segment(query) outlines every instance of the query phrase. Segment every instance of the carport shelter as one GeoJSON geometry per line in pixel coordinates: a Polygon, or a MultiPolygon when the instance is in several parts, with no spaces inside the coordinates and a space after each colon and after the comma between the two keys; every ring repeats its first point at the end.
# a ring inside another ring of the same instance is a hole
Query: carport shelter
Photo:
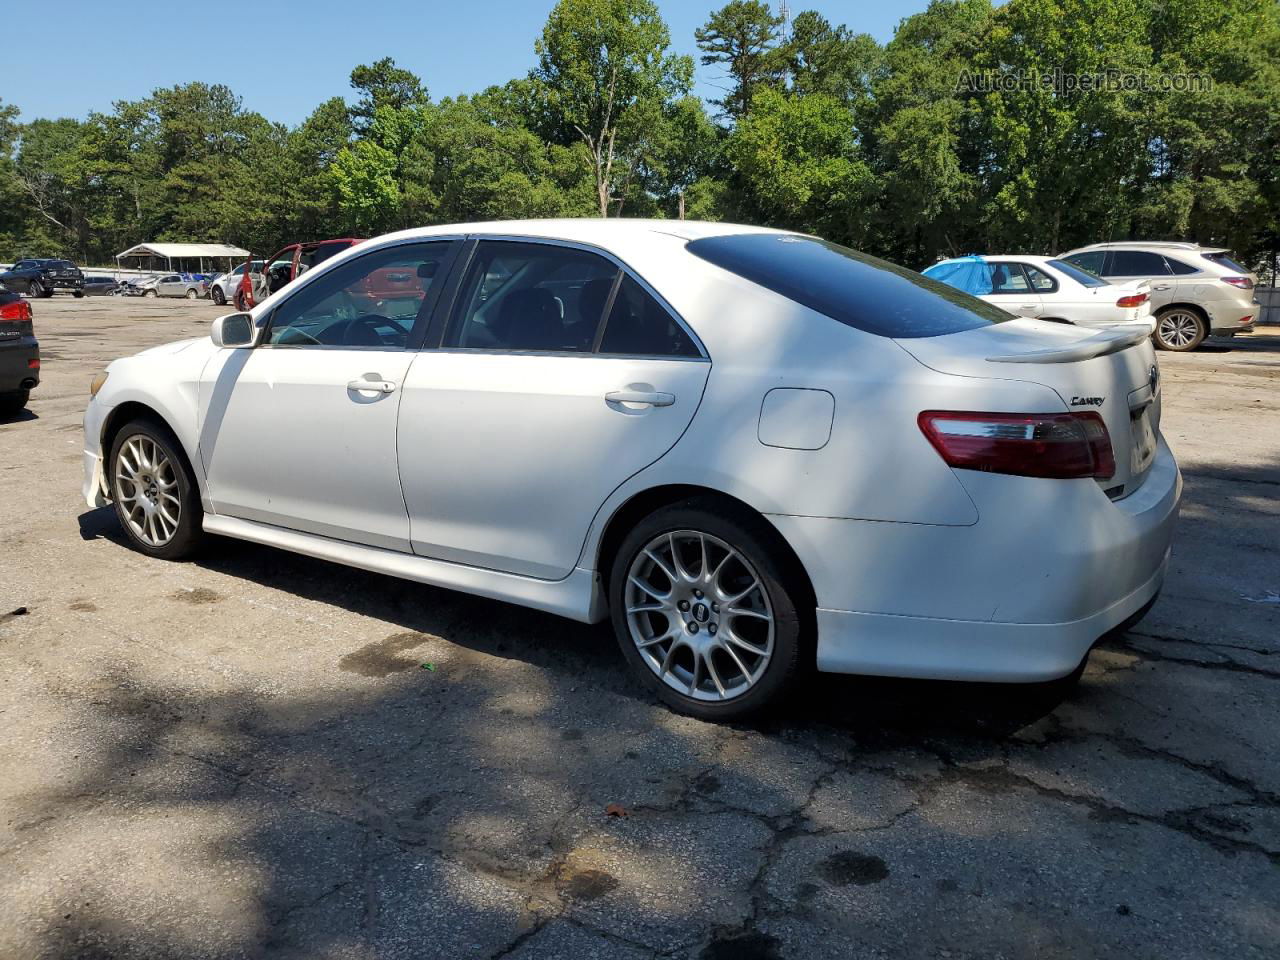
{"type": "Polygon", "coordinates": [[[219,271],[226,272],[249,257],[249,251],[235,246],[225,244],[177,243],[142,243],[134,246],[116,255],[118,267],[142,270],[207,274],[206,263],[209,263],[219,271]]]}

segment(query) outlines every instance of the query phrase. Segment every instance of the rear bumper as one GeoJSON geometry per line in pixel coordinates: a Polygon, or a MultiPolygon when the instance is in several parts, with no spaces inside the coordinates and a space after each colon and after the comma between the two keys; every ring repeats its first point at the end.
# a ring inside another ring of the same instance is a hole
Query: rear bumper
{"type": "Polygon", "coordinates": [[[38,360],[40,356],[38,343],[34,338],[26,337],[19,340],[0,345],[0,392],[9,392],[26,389],[32,389],[39,384],[40,374],[39,368],[30,368],[29,361],[38,360]]]}
{"type": "Polygon", "coordinates": [[[1141,609],[1162,586],[1181,495],[1181,475],[1163,439],[1146,480],[1134,494],[1111,502],[1093,481],[1043,481],[957,471],[978,508],[979,522],[965,527],[788,517],[770,518],[795,549],[812,580],[817,600],[818,668],[826,671],[943,679],[1024,682],[1054,679],[1072,671],[1097,639],[1141,609]]]}
{"type": "Polygon", "coordinates": [[[1232,335],[1253,330],[1261,311],[1261,305],[1257,303],[1243,305],[1220,303],[1214,305],[1210,334],[1215,336],[1232,335]]]}

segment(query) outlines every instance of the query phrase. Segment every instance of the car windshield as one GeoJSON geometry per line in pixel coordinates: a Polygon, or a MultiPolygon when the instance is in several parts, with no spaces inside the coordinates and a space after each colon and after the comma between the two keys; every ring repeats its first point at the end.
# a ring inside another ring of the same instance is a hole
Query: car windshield
{"type": "Polygon", "coordinates": [[[848,326],[880,336],[899,338],[930,337],[959,332],[1009,320],[1012,316],[950,286],[897,265],[818,238],[800,235],[763,233],[708,237],[690,242],[686,247],[691,253],[848,326]]]}
{"type": "Polygon", "coordinates": [[[1218,265],[1239,273],[1248,273],[1249,271],[1237,261],[1233,258],[1232,254],[1227,251],[1221,251],[1201,254],[1204,258],[1218,265]]]}
{"type": "Polygon", "coordinates": [[[1047,265],[1067,276],[1086,287],[1100,287],[1109,285],[1108,282],[1088,272],[1065,261],[1056,259],[1047,261],[1047,265]]]}

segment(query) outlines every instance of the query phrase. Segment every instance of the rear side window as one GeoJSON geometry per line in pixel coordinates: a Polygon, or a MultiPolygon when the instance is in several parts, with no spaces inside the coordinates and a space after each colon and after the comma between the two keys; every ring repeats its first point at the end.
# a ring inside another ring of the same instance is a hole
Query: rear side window
{"type": "Polygon", "coordinates": [[[1143,251],[1117,250],[1112,253],[1111,260],[1106,269],[1106,275],[1111,276],[1136,277],[1170,276],[1171,272],[1164,257],[1158,254],[1143,251]]]}
{"type": "Polygon", "coordinates": [[[699,351],[685,331],[663,307],[632,276],[624,275],[610,311],[599,349],[599,353],[659,357],[699,357],[699,351]]]}
{"type": "Polygon", "coordinates": [[[1233,257],[1229,252],[1215,252],[1202,254],[1203,258],[1220,266],[1238,273],[1248,273],[1249,271],[1237,261],[1233,257]]]}
{"type": "Polygon", "coordinates": [[[1170,257],[1164,257],[1172,274],[1177,275],[1181,275],[1192,274],[1198,272],[1198,268],[1170,257]]]}
{"type": "Polygon", "coordinates": [[[817,238],[790,234],[742,234],[695,239],[686,246],[690,253],[846,325],[876,335],[898,338],[929,337],[964,331],[1012,319],[1009,314],[952,287],[902,267],[817,238]]]}

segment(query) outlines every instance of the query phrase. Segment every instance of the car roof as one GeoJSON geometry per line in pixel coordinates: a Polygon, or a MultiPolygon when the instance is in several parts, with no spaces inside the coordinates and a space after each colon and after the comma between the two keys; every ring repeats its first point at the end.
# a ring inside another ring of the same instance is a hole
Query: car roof
{"type": "Polygon", "coordinates": [[[671,235],[688,241],[705,237],[752,233],[784,233],[793,232],[746,225],[704,221],[613,218],[566,218],[560,219],[488,221],[479,223],[445,224],[405,230],[376,239],[381,240],[456,234],[513,236],[604,244],[626,238],[633,240],[648,234],[671,235]]]}
{"type": "Polygon", "coordinates": [[[1073,249],[1061,255],[1064,256],[1085,251],[1119,249],[1144,249],[1148,248],[1178,250],[1200,253],[1211,253],[1228,252],[1228,248],[1216,246],[1203,246],[1193,242],[1177,241],[1116,241],[1097,243],[1073,249]]]}

